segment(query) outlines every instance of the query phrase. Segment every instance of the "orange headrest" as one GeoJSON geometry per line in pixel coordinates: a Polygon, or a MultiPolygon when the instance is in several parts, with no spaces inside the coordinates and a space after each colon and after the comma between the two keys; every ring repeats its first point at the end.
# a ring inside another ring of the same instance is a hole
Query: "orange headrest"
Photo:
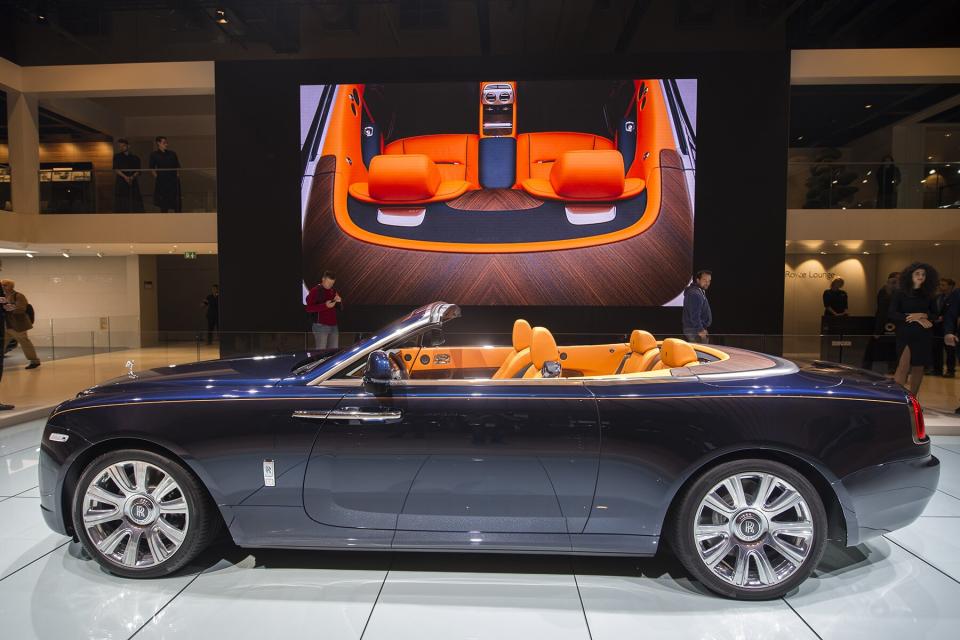
{"type": "Polygon", "coordinates": [[[369,194],[373,199],[394,202],[425,200],[431,198],[436,194],[441,182],[440,172],[435,164],[428,156],[421,154],[407,154],[405,155],[377,155],[371,160],[368,173],[369,194]]]}
{"type": "Polygon", "coordinates": [[[632,352],[642,354],[657,347],[657,343],[655,337],[649,332],[641,330],[633,330],[630,336],[630,347],[632,352]]]}
{"type": "Polygon", "coordinates": [[[532,327],[525,319],[517,319],[514,324],[512,335],[512,342],[514,350],[518,352],[531,346],[532,327]]]}
{"type": "Polygon", "coordinates": [[[683,340],[672,338],[668,338],[663,341],[660,352],[660,358],[665,367],[670,368],[683,367],[698,363],[698,358],[695,350],[690,344],[683,340]]]}
{"type": "Polygon", "coordinates": [[[549,330],[542,327],[536,327],[532,329],[530,350],[533,366],[538,370],[542,368],[545,362],[552,361],[559,361],[559,351],[556,342],[549,330]]]}
{"type": "Polygon", "coordinates": [[[594,199],[617,198],[624,193],[624,165],[621,153],[615,150],[580,150],[563,152],[555,162],[550,173],[550,184],[559,196],[581,199],[596,198],[594,199]]]}

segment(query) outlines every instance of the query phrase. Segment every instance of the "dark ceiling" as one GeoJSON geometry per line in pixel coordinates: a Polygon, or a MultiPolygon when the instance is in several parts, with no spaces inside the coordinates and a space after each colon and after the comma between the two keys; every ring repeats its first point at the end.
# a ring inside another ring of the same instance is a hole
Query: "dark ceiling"
{"type": "Polygon", "coordinates": [[[70,0],[0,0],[0,55],[23,65],[286,57],[345,58],[549,54],[554,53],[633,54],[645,51],[778,50],[797,48],[908,47],[953,46],[960,44],[960,2],[944,0],[327,0],[295,1],[105,0],[85,2],[70,0]]]}
{"type": "MultiPolygon", "coordinates": [[[[926,85],[795,85],[791,87],[790,114],[790,147],[841,147],[871,132],[893,124],[954,97],[960,96],[960,84],[926,85]]],[[[960,110],[953,108],[946,109],[928,118],[924,122],[960,123],[960,110]]]]}

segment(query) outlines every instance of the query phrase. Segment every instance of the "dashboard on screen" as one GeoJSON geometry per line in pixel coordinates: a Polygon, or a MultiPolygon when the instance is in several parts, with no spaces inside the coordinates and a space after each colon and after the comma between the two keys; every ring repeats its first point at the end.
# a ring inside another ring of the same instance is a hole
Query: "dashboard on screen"
{"type": "Polygon", "coordinates": [[[446,299],[462,305],[677,306],[692,271],[696,148],[697,80],[651,79],[529,81],[500,78],[474,82],[301,85],[300,89],[302,254],[304,291],[316,285],[325,270],[334,271],[354,304],[411,305],[446,299]]]}

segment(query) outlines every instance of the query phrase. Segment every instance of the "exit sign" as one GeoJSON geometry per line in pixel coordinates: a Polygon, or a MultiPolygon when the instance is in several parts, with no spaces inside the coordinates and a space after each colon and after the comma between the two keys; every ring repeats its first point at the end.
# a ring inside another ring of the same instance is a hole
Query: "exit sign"
{"type": "Polygon", "coordinates": [[[188,252],[184,252],[184,258],[187,259],[196,259],[197,256],[196,252],[192,251],[186,251],[188,252]]]}

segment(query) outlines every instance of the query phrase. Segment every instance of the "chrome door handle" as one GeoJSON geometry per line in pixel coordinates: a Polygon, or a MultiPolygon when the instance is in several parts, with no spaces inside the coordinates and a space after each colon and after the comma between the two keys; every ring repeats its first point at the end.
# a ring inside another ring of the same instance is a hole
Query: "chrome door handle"
{"type": "Polygon", "coordinates": [[[326,418],[329,412],[326,410],[315,411],[309,410],[295,410],[292,415],[293,418],[303,419],[322,420],[326,418]]]}
{"type": "Polygon", "coordinates": [[[326,418],[330,420],[352,420],[364,422],[383,422],[396,421],[402,418],[402,410],[378,410],[370,411],[362,410],[356,407],[345,407],[341,409],[334,409],[327,414],[326,418]]]}

